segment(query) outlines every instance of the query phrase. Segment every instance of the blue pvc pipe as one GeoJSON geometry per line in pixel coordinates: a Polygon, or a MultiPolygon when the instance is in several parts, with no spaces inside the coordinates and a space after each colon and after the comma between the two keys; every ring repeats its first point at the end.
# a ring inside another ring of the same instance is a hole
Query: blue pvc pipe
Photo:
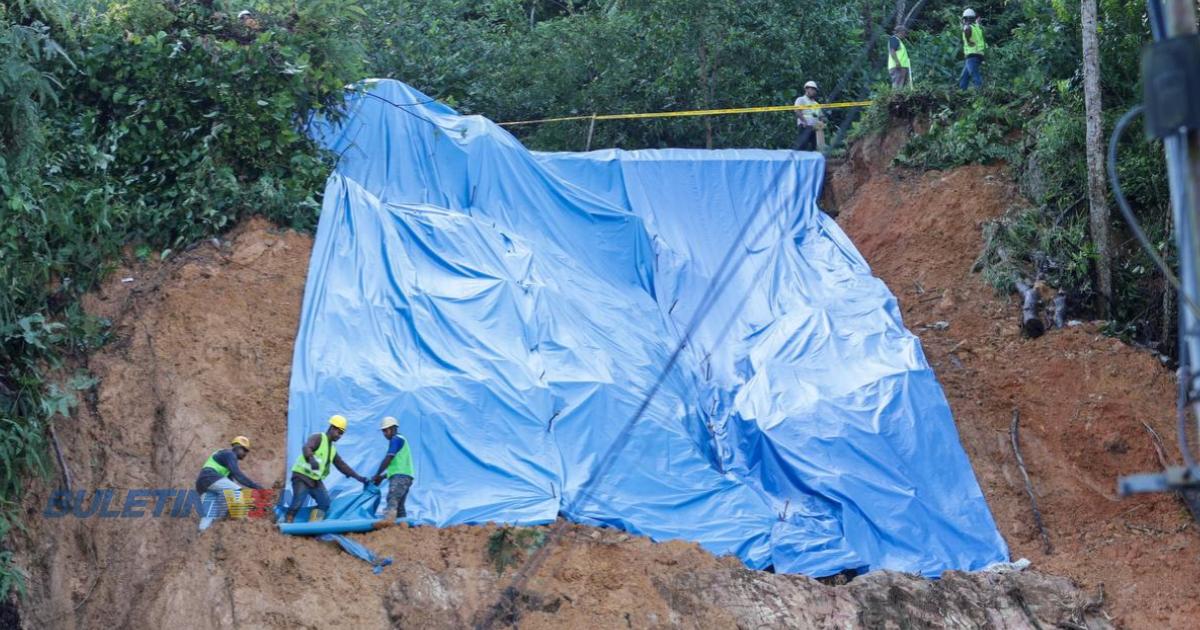
{"type": "Polygon", "coordinates": [[[281,523],[277,526],[283,534],[308,536],[324,534],[336,534],[372,531],[387,523],[387,520],[365,519],[348,519],[344,520],[335,520],[299,523],[281,523]]]}

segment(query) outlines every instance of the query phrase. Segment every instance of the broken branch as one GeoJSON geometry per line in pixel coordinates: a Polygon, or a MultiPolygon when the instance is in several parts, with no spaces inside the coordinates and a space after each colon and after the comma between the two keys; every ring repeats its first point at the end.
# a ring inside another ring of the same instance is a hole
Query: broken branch
{"type": "Polygon", "coordinates": [[[1035,523],[1042,539],[1044,552],[1049,555],[1054,551],[1043,523],[1042,516],[1037,504],[1033,486],[1022,457],[1019,446],[1019,410],[1014,407],[1012,422],[1010,428],[1010,437],[1014,455],[1024,480],[1025,488],[1031,504],[1035,523]]]}

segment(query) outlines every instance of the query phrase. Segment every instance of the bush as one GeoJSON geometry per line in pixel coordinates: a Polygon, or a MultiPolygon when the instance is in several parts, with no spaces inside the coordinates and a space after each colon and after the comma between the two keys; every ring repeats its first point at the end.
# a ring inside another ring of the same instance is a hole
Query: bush
{"type": "Polygon", "coordinates": [[[493,564],[498,575],[502,575],[507,568],[522,563],[533,553],[546,543],[546,533],[543,529],[503,527],[489,536],[486,550],[488,558],[493,564]]]}

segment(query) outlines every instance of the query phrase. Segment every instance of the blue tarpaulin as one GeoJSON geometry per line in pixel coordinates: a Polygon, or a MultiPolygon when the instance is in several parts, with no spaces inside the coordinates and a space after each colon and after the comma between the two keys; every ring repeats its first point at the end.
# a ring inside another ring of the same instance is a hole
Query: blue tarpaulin
{"type": "MultiPolygon", "coordinates": [[[[903,327],[895,299],[836,224],[816,207],[825,165],[821,154],[788,151],[680,149],[533,154],[499,126],[479,116],[462,116],[398,81],[372,81],[350,96],[348,118],[314,132],[340,160],[327,183],[295,347],[289,408],[287,460],[295,461],[304,440],[337,412],[351,420],[337,451],[357,472],[372,475],[387,449],[378,422],[392,414],[411,445],[416,479],[408,500],[409,521],[440,526],[491,521],[535,525],[563,516],[582,523],[611,526],[659,540],[689,539],[718,554],[737,554],[749,567],[816,575],[883,568],[936,575],[947,569],[973,570],[1009,558],[957,436],[946,399],[915,337],[903,327]],[[701,323],[641,419],[622,434],[698,310],[701,323]],[[708,305],[704,298],[731,247],[736,273],[708,305]],[[607,475],[591,478],[617,438],[623,439],[607,475]]],[[[359,485],[334,471],[330,488],[356,491],[359,485]]]]}

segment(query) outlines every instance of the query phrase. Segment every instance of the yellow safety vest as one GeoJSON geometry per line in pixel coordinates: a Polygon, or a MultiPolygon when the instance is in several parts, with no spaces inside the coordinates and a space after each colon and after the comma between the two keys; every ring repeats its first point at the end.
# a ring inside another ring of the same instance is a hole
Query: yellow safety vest
{"type": "Polygon", "coordinates": [[[405,441],[399,452],[394,455],[385,472],[387,477],[402,474],[413,477],[413,469],[409,442],[401,435],[397,435],[405,441]]]}
{"type": "Polygon", "coordinates": [[[291,470],[314,480],[320,481],[327,477],[330,471],[330,464],[336,456],[336,448],[330,440],[327,433],[321,432],[320,444],[314,453],[319,467],[315,470],[310,467],[302,450],[291,470]]]}
{"type": "Polygon", "coordinates": [[[215,456],[220,452],[219,450],[212,453],[201,468],[209,468],[214,470],[224,477],[228,477],[230,472],[229,468],[225,467],[216,461],[215,456]]]}
{"type": "Polygon", "coordinates": [[[963,48],[964,56],[977,55],[983,55],[986,48],[986,44],[982,29],[978,24],[971,24],[972,42],[969,43],[965,32],[962,32],[963,48]]]}
{"type": "Polygon", "coordinates": [[[889,42],[888,59],[888,69],[889,71],[897,67],[908,69],[911,67],[905,44],[898,36],[899,47],[895,52],[896,59],[893,60],[889,42]]]}

